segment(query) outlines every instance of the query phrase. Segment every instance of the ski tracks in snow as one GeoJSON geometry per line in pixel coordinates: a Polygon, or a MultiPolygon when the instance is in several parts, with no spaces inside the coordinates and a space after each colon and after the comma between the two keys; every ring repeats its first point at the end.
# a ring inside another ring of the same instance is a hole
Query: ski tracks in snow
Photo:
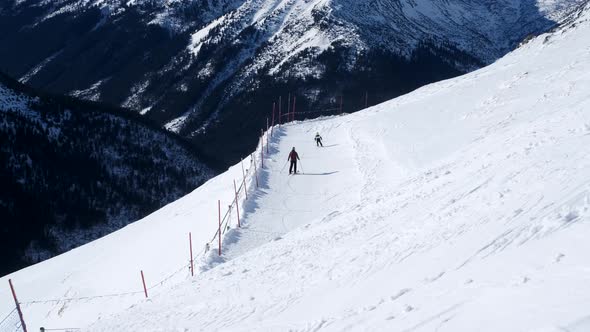
{"type": "Polygon", "coordinates": [[[354,195],[356,184],[349,171],[354,171],[354,167],[351,163],[353,150],[348,142],[330,142],[330,137],[347,137],[341,133],[340,123],[311,121],[295,125],[285,125],[280,129],[288,133],[287,137],[298,137],[299,139],[272,139],[271,145],[277,149],[275,153],[265,158],[265,171],[268,175],[268,188],[259,189],[260,193],[255,199],[255,211],[246,211],[243,221],[244,228],[238,230],[239,240],[227,245],[223,255],[227,259],[234,259],[244,253],[280,238],[291,231],[315,220],[321,220],[332,211],[340,210],[341,201],[347,202],[351,200],[338,197],[344,195],[354,195]],[[288,175],[289,164],[284,165],[292,146],[296,148],[301,159],[298,163],[298,175],[288,175]],[[335,145],[328,148],[317,147],[313,138],[316,132],[320,132],[325,140],[335,145]],[[334,185],[340,186],[343,181],[347,190],[339,193],[329,189],[334,185]],[[310,139],[300,139],[306,135],[310,139]],[[334,157],[326,159],[326,154],[334,157]]]}

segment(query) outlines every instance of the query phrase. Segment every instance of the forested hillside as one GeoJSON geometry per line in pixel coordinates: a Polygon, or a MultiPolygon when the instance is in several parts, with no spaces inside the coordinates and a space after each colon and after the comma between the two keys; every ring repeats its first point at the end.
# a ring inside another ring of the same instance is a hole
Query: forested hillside
{"type": "Polygon", "coordinates": [[[195,150],[182,139],[159,128],[140,116],[124,110],[67,97],[43,96],[4,76],[0,76],[0,249],[0,275],[68,250],[116,230],[196,188],[212,175],[212,171],[200,161],[195,150]]]}

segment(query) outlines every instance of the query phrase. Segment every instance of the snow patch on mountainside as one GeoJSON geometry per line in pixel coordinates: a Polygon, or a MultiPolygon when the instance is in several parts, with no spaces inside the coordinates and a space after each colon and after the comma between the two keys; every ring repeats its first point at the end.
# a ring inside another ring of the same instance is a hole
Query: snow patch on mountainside
{"type": "Polygon", "coordinates": [[[36,66],[18,80],[22,83],[26,83],[30,78],[34,76],[46,65],[56,57],[61,54],[61,51],[58,51],[46,59],[36,66]]]}
{"type": "Polygon", "coordinates": [[[182,125],[187,118],[189,114],[186,114],[174,119],[166,124],[165,124],[164,128],[168,130],[176,133],[180,131],[182,127],[182,125]]]}
{"type": "MultiPolygon", "coordinates": [[[[312,49],[319,53],[323,52],[325,50],[329,48],[330,42],[329,38],[320,31],[315,28],[311,28],[298,40],[294,44],[295,48],[290,52],[288,56],[283,59],[275,66],[268,72],[272,75],[277,75],[282,68],[281,67],[293,57],[297,56],[303,51],[312,49]]],[[[303,72],[298,75],[294,75],[303,77],[301,78],[309,77],[311,73],[303,72]]]]}
{"type": "MultiPolygon", "coordinates": [[[[189,47],[194,55],[197,56],[204,40],[208,37],[210,31],[219,25],[224,22],[224,17],[220,17],[222,18],[217,19],[211,23],[207,26],[195,32],[191,37],[191,43],[189,47]]],[[[222,34],[222,31],[218,32],[222,34]]]]}
{"type": "Polygon", "coordinates": [[[101,85],[108,81],[108,77],[107,79],[100,80],[95,83],[90,87],[86,89],[82,90],[76,90],[71,92],[70,95],[79,98],[94,101],[99,101],[100,99],[100,89],[101,85]]]}

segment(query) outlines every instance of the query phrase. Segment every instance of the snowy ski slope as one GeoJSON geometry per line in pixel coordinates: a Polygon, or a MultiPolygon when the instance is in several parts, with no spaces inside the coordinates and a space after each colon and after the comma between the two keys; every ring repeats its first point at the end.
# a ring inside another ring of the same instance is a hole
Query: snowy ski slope
{"type": "MultiPolygon", "coordinates": [[[[198,257],[199,274],[189,278],[187,232],[192,231],[197,253],[217,229],[217,198],[225,210],[233,197],[233,179],[240,180],[243,172],[238,164],[185,197],[116,233],[50,260],[2,278],[0,286],[10,277],[15,282],[30,330],[39,328],[80,327],[93,331],[470,331],[590,331],[590,72],[590,13],[587,8],[575,22],[552,34],[543,35],[486,68],[458,78],[430,85],[407,95],[356,114],[289,124],[276,131],[256,190],[254,178],[249,178],[250,192],[241,212],[243,229],[226,232],[223,257],[216,257],[214,241],[211,252],[198,257]],[[288,176],[285,164],[288,152],[295,145],[301,157],[301,175],[288,176]],[[149,287],[180,268],[179,272],[163,285],[151,289],[148,301],[143,299],[139,271],[144,270],[149,287]],[[104,298],[35,303],[30,300],[70,298],[134,291],[139,293],[104,298]],[[324,148],[317,148],[312,138],[318,130],[324,138],[324,148]]],[[[0,317],[12,309],[7,287],[0,288],[0,317]]],[[[243,165],[252,168],[248,158],[243,165]]]]}

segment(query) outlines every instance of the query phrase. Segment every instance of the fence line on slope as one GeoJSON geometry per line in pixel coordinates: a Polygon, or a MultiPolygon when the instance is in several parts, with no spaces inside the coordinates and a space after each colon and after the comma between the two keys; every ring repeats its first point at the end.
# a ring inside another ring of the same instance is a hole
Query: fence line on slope
{"type": "MultiPolygon", "coordinates": [[[[135,291],[103,294],[88,296],[72,297],[52,299],[18,301],[18,305],[24,305],[25,308],[40,304],[63,303],[81,301],[90,301],[100,299],[118,298],[126,296],[132,296],[142,294],[148,295],[147,291],[163,286],[167,282],[175,276],[186,270],[194,273],[194,268],[193,264],[197,257],[204,259],[206,254],[210,251],[211,245],[217,240],[221,245],[223,242],[223,236],[227,231],[231,229],[231,213],[232,209],[236,208],[236,215],[239,215],[238,207],[240,203],[245,210],[244,201],[248,200],[247,194],[255,179],[256,188],[258,188],[258,170],[264,170],[264,143],[266,139],[267,151],[266,159],[268,159],[268,147],[270,144],[269,136],[273,138],[275,128],[290,122],[296,121],[296,115],[328,114],[333,115],[337,111],[343,115],[343,97],[340,95],[340,103],[338,108],[330,108],[322,110],[300,111],[296,111],[296,97],[293,98],[293,107],[288,106],[288,112],[284,114],[280,114],[281,104],[278,108],[279,112],[275,117],[275,103],[273,101],[272,122],[269,122],[270,116],[266,121],[266,131],[262,128],[259,142],[255,150],[250,156],[250,167],[243,174],[243,178],[238,189],[234,189],[234,198],[222,218],[219,214],[219,226],[209,242],[205,243],[205,248],[199,252],[196,256],[192,257],[192,241],[191,244],[191,259],[179,268],[159,281],[142,290],[135,291]],[[257,162],[256,155],[259,149],[261,157],[257,162]],[[251,172],[254,167],[254,174],[251,172]],[[260,168],[257,167],[259,162],[260,168]],[[282,120],[286,117],[286,121],[282,120]],[[238,201],[242,199],[241,203],[238,201]]],[[[26,331],[22,325],[16,306],[7,316],[0,321],[0,332],[7,332],[26,331]],[[14,322],[15,316],[17,321],[14,322]]],[[[280,104],[283,97],[279,97],[280,104]]],[[[65,330],[63,329],[54,329],[52,330],[65,330]]],[[[52,329],[45,329],[47,332],[52,329]]],[[[291,102],[289,97],[288,103],[291,102]]]]}
{"type": "MultiPolygon", "coordinates": [[[[124,292],[117,292],[87,296],[68,297],[49,299],[35,299],[20,301],[17,302],[24,307],[22,308],[27,308],[33,305],[46,304],[55,304],[82,301],[88,302],[93,300],[115,298],[144,294],[144,290],[124,292]]],[[[245,193],[248,189],[247,187],[252,177],[252,165],[244,174],[244,178],[236,192],[231,204],[221,220],[221,237],[230,229],[231,217],[231,210],[238,204],[243,192],[245,193]]],[[[211,242],[212,244],[219,235],[219,228],[204,248],[187,263],[155,283],[151,283],[151,286],[146,288],[146,290],[152,290],[163,285],[171,279],[184,271],[190,271],[192,262],[198,258],[202,258],[207,253],[211,242]]],[[[12,311],[5,316],[0,322],[0,332],[10,332],[23,331],[22,325],[18,315],[16,306],[12,311]]],[[[250,162],[253,163],[255,159],[251,158],[250,162]]],[[[52,329],[44,329],[48,331],[52,329]]]]}
{"type": "MultiPolygon", "coordinates": [[[[27,305],[36,304],[41,304],[65,302],[106,298],[140,294],[145,292],[141,290],[139,291],[112,293],[88,296],[70,297],[65,298],[37,300],[29,300],[19,301],[19,304],[27,305]]],[[[190,262],[183,265],[179,268],[159,281],[153,284],[146,289],[151,290],[164,284],[169,280],[180,273],[185,270],[190,270],[190,262]]],[[[230,222],[230,212],[228,208],[222,220],[223,229],[222,235],[226,232],[230,222]]],[[[243,181],[238,190],[237,198],[239,198],[240,194],[244,187],[245,183],[243,181]]],[[[208,251],[204,249],[199,252],[194,258],[198,258],[208,251]]],[[[216,231],[210,242],[214,242],[218,235],[218,231],[216,231]]],[[[236,200],[234,199],[230,207],[234,207],[236,200]]],[[[246,176],[251,172],[249,168],[246,176]]],[[[16,311],[15,307],[14,311],[16,311]]]]}
{"type": "MultiPolygon", "coordinates": [[[[244,174],[240,186],[237,190],[237,193],[221,219],[220,226],[206,246],[205,252],[209,251],[211,246],[220,235],[223,236],[226,231],[230,229],[229,224],[231,221],[231,210],[238,205],[238,200],[244,190],[245,200],[248,199],[247,194],[248,188],[243,190],[247,183],[246,181],[254,178],[256,182],[256,188],[258,188],[258,171],[257,166],[259,163],[261,171],[264,167],[264,142],[266,141],[267,154],[266,158],[268,158],[268,147],[270,144],[269,136],[273,138],[275,128],[288,123],[296,121],[296,115],[308,115],[319,114],[340,115],[344,114],[343,109],[343,95],[340,95],[337,99],[339,103],[338,107],[329,108],[320,110],[296,111],[296,95],[291,100],[291,93],[287,101],[287,112],[281,115],[282,103],[282,96],[279,96],[278,101],[272,101],[272,110],[266,119],[266,123],[262,126],[259,141],[255,150],[250,156],[250,166],[244,174]],[[258,153],[260,149],[260,158],[258,163],[255,157],[258,153]],[[252,168],[254,166],[254,174],[251,174],[252,168]],[[282,121],[286,118],[286,122],[282,121]]],[[[369,107],[368,102],[368,92],[364,93],[365,108],[369,107]]],[[[223,243],[223,238],[220,242],[223,243]]]]}
{"type": "MultiPolygon", "coordinates": [[[[269,114],[268,119],[272,119],[272,125],[278,124],[279,126],[289,122],[307,119],[301,116],[309,115],[312,116],[319,114],[336,115],[344,114],[344,105],[345,93],[341,91],[341,93],[330,98],[332,103],[332,107],[321,109],[314,109],[302,111],[297,111],[297,97],[294,93],[289,93],[286,103],[287,107],[283,107],[285,102],[282,95],[272,101],[272,110],[269,114]],[[299,120],[295,118],[299,116],[299,120]]],[[[346,100],[356,106],[353,107],[358,107],[358,110],[365,109],[376,104],[375,95],[373,95],[370,105],[369,91],[365,90],[359,98],[359,94],[354,94],[358,97],[347,97],[346,100]]]]}

